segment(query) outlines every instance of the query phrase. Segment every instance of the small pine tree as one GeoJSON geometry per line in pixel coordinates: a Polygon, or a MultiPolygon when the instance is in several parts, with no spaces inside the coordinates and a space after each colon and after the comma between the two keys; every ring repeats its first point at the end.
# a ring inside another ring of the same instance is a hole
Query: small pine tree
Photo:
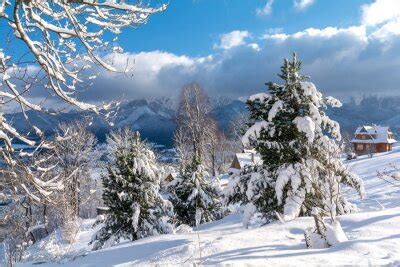
{"type": "MultiPolygon", "coordinates": [[[[276,212],[283,213],[285,219],[291,219],[300,215],[310,215],[313,208],[318,207],[323,209],[326,204],[326,194],[319,193],[327,191],[320,188],[328,184],[328,177],[333,173],[338,187],[345,185],[352,187],[363,196],[363,187],[362,180],[356,175],[348,171],[338,156],[331,158],[331,152],[340,150],[338,143],[341,138],[339,124],[328,117],[323,110],[327,106],[340,107],[342,103],[331,97],[323,97],[313,83],[305,81],[309,78],[300,74],[301,63],[294,53],[292,61],[285,60],[279,76],[284,81],[283,85],[268,83],[269,94],[262,93],[250,97],[247,103],[250,114],[251,125],[243,138],[244,145],[254,147],[263,159],[263,167],[255,170],[247,170],[233,179],[227,190],[229,202],[253,203],[259,211],[269,218],[275,217],[276,212]],[[329,176],[327,171],[329,165],[329,176]]],[[[354,208],[339,193],[334,197],[338,200],[335,206],[338,214],[349,212],[354,208]]]]}
{"type": "Polygon", "coordinates": [[[124,132],[114,133],[108,138],[108,142],[111,149],[111,162],[107,168],[108,175],[103,176],[103,199],[105,204],[109,209],[107,213],[99,223],[103,223],[104,225],[97,235],[95,249],[103,246],[107,240],[117,241],[121,238],[126,238],[131,240],[135,240],[156,234],[169,233],[172,229],[171,219],[173,215],[173,211],[171,203],[163,199],[159,192],[160,179],[156,165],[155,155],[141,139],[138,132],[134,133],[126,129],[124,132]]]}
{"type": "Polygon", "coordinates": [[[198,165],[193,163],[191,166],[197,166],[193,167],[188,166],[185,171],[170,184],[170,192],[172,192],[171,202],[173,203],[175,212],[178,220],[182,223],[193,226],[197,226],[202,223],[213,221],[219,219],[223,216],[223,211],[220,199],[221,190],[218,179],[210,176],[203,165],[198,165]]]}

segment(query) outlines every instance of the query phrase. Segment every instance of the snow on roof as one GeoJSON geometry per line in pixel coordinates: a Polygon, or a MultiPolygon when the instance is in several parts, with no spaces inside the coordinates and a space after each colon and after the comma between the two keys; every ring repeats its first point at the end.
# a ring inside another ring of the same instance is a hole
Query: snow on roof
{"type": "Polygon", "coordinates": [[[246,166],[252,166],[257,165],[262,163],[262,160],[260,155],[253,152],[246,152],[244,153],[237,153],[236,156],[239,162],[241,168],[243,168],[246,166]],[[254,163],[253,160],[253,156],[254,158],[254,163]]]}
{"type": "Polygon", "coordinates": [[[230,180],[231,175],[230,175],[227,173],[219,176],[220,186],[222,187],[226,187],[228,184],[230,180]]]}
{"type": "Polygon", "coordinates": [[[365,125],[357,128],[355,132],[355,135],[368,135],[374,139],[361,139],[353,138],[350,142],[356,143],[360,142],[361,143],[387,143],[392,144],[397,142],[393,137],[389,137],[389,134],[393,134],[389,127],[387,126],[377,126],[379,125],[365,126],[365,125]]]}
{"type": "Polygon", "coordinates": [[[386,134],[387,133],[391,133],[391,131],[389,127],[387,126],[379,126],[375,125],[371,126],[365,126],[365,125],[357,128],[355,134],[377,134],[382,133],[386,134]]]}

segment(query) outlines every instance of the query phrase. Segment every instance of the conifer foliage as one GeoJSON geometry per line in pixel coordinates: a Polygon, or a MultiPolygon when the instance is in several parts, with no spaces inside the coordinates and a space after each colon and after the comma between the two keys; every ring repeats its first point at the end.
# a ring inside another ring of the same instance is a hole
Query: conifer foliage
{"type": "Polygon", "coordinates": [[[178,219],[182,223],[193,226],[197,226],[202,223],[213,221],[221,218],[223,214],[220,198],[221,191],[218,178],[212,177],[210,176],[203,165],[197,165],[191,164],[195,167],[188,167],[184,173],[182,174],[171,183],[170,188],[173,193],[171,200],[174,205],[174,209],[178,219]]]}
{"type": "Polygon", "coordinates": [[[283,213],[285,220],[292,219],[300,215],[310,215],[313,208],[317,207],[323,210],[335,209],[340,214],[350,212],[354,207],[348,203],[338,190],[333,194],[329,188],[341,188],[344,184],[353,188],[362,196],[364,193],[362,181],[357,175],[347,170],[339,157],[341,148],[339,144],[341,138],[339,124],[328,117],[324,111],[328,106],[335,107],[340,107],[341,103],[333,97],[323,97],[313,83],[307,81],[308,77],[300,74],[301,63],[294,54],[292,60],[285,60],[279,76],[284,82],[283,84],[268,83],[269,94],[263,93],[251,96],[247,102],[251,121],[250,127],[242,139],[244,145],[253,147],[262,156],[263,164],[261,168],[247,170],[233,178],[227,190],[228,199],[230,203],[239,202],[246,204],[252,204],[267,217],[275,216],[276,212],[283,213]]]}
{"type": "Polygon", "coordinates": [[[110,163],[107,168],[108,174],[103,177],[103,185],[104,187],[103,198],[105,204],[109,209],[107,213],[101,221],[104,225],[97,235],[97,243],[94,248],[102,247],[107,242],[112,242],[117,241],[121,238],[126,238],[131,240],[135,240],[156,234],[167,233],[172,231],[172,221],[173,211],[171,203],[163,199],[159,192],[160,180],[157,170],[155,155],[141,139],[138,132],[134,133],[128,130],[121,131],[123,132],[114,133],[107,139],[111,149],[110,154],[110,163]]]}

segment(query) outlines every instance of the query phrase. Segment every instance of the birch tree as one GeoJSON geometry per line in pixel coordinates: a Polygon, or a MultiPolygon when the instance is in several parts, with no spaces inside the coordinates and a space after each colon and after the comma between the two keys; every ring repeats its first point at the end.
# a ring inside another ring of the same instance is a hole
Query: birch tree
{"type": "Polygon", "coordinates": [[[98,161],[100,156],[95,154],[95,148],[97,141],[94,135],[87,130],[86,126],[88,123],[84,121],[69,123],[70,124],[61,124],[55,138],[53,153],[53,161],[56,166],[55,169],[59,176],[63,185],[63,189],[52,202],[56,204],[56,209],[60,211],[62,226],[63,226],[66,239],[72,242],[78,227],[77,222],[81,214],[81,207],[91,200],[91,192],[90,184],[94,183],[91,177],[91,172],[94,168],[95,163],[98,161]]]}
{"type": "Polygon", "coordinates": [[[215,122],[210,116],[210,112],[212,111],[212,106],[208,97],[198,83],[191,83],[183,88],[180,95],[180,103],[178,109],[177,122],[176,143],[179,152],[185,155],[185,157],[190,159],[191,163],[196,170],[198,165],[203,164],[206,158],[206,147],[210,139],[215,137],[215,131],[216,127],[215,122]]]}

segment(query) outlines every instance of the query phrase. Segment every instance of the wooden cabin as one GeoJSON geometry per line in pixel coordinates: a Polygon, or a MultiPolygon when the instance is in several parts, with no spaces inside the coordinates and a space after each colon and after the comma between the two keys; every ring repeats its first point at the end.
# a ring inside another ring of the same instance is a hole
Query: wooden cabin
{"type": "Polygon", "coordinates": [[[354,138],[350,141],[353,145],[354,151],[357,155],[361,155],[373,153],[378,153],[390,151],[392,150],[393,146],[397,141],[395,140],[392,132],[389,127],[372,125],[374,126],[361,126],[357,128],[354,134],[354,138]]]}
{"type": "Polygon", "coordinates": [[[178,175],[178,173],[176,172],[171,172],[164,178],[164,182],[167,184],[173,181],[178,175]]]}
{"type": "Polygon", "coordinates": [[[246,150],[242,153],[236,153],[233,160],[231,165],[228,171],[230,173],[237,173],[241,170],[246,166],[252,166],[262,164],[262,160],[260,155],[253,150],[246,150]]]}

